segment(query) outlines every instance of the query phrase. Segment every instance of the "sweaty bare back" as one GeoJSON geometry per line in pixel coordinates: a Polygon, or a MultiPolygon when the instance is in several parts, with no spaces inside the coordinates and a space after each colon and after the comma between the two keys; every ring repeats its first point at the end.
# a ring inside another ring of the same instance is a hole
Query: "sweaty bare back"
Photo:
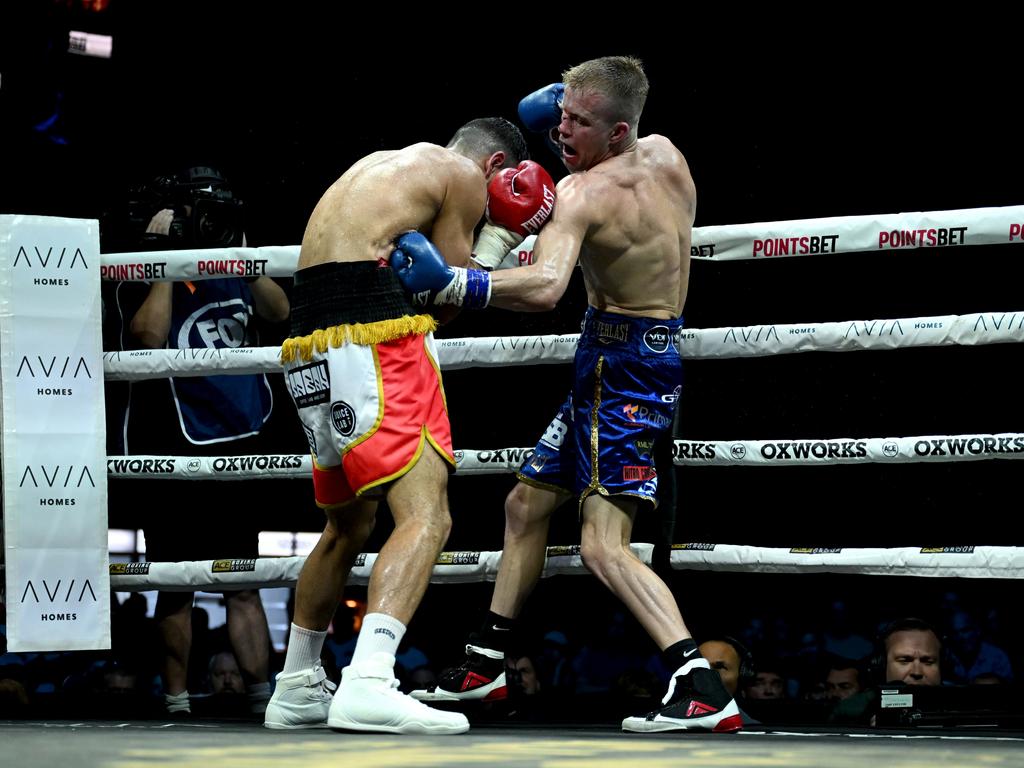
{"type": "Polygon", "coordinates": [[[434,243],[451,263],[468,259],[473,227],[482,215],[485,203],[485,184],[482,171],[466,158],[440,146],[421,143],[398,150],[376,152],[355,163],[327,190],[313,211],[303,236],[298,269],[326,262],[344,262],[386,259],[394,247],[394,240],[405,232],[416,230],[431,238],[435,229],[443,229],[434,243]]]}
{"type": "Polygon", "coordinates": [[[654,135],[639,140],[635,150],[611,158],[573,179],[582,185],[581,201],[589,210],[589,226],[581,248],[580,261],[584,273],[590,305],[600,309],[634,315],[674,318],[680,315],[685,302],[689,274],[691,233],[696,204],[695,188],[687,165],[681,153],[665,137],[654,135]]]}

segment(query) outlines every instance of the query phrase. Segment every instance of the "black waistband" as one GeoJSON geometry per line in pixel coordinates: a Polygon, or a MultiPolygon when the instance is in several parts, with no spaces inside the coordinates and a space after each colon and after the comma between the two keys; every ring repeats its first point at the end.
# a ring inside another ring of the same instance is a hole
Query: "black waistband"
{"type": "Polygon", "coordinates": [[[306,268],[295,273],[291,307],[291,336],[305,336],[316,330],[344,324],[375,322],[420,314],[409,303],[404,291],[390,267],[369,261],[353,262],[329,262],[306,268]]]}

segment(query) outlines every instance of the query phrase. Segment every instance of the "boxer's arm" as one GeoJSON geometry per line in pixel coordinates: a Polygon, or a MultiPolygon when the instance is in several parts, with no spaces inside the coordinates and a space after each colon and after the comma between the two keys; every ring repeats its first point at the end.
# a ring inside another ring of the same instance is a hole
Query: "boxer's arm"
{"type": "Polygon", "coordinates": [[[430,239],[444,257],[449,265],[463,268],[472,266],[471,257],[475,227],[483,215],[486,203],[486,188],[480,184],[481,180],[476,171],[468,172],[459,166],[450,180],[442,206],[435,220],[430,235],[430,239]]]}
{"type": "Polygon", "coordinates": [[[558,201],[551,218],[538,235],[534,248],[534,263],[520,268],[491,273],[491,292],[489,305],[516,311],[548,311],[553,309],[566,290],[579,256],[583,241],[590,224],[590,213],[586,207],[582,180],[571,175],[558,184],[558,201]]]}

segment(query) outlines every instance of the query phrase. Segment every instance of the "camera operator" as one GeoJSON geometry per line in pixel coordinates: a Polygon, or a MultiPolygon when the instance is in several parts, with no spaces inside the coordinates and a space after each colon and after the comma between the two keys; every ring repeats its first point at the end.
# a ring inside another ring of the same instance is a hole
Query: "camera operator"
{"type": "MultiPolygon", "coordinates": [[[[265,376],[261,374],[174,378],[130,382],[123,407],[117,409],[118,422],[110,452],[137,455],[230,455],[273,453],[259,438],[273,408],[272,390],[265,376]]],[[[230,348],[259,345],[255,317],[277,324],[287,319],[290,307],[286,294],[274,280],[263,275],[257,279],[227,277],[191,282],[121,282],[115,288],[116,311],[107,310],[117,325],[118,349],[191,348],[230,348]]],[[[163,483],[159,491],[117,499],[141,511],[149,561],[176,561],[258,557],[258,521],[240,508],[237,485],[216,480],[163,483]]],[[[175,176],[161,177],[134,194],[127,216],[135,237],[123,244],[133,250],[150,250],[245,246],[241,202],[218,171],[198,166],[175,176]]],[[[160,592],[155,612],[164,646],[162,673],[167,711],[173,714],[190,713],[188,689],[199,683],[206,669],[206,659],[191,659],[193,592],[160,592]]],[[[240,665],[254,713],[262,712],[269,697],[268,673],[269,637],[264,610],[257,591],[225,592],[228,638],[240,665]]]]}

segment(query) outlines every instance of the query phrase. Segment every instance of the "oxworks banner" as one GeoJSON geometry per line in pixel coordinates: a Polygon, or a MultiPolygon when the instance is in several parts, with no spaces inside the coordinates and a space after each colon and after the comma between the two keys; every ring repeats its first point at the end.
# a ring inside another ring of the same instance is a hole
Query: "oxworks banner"
{"type": "Polygon", "coordinates": [[[110,648],[104,415],[98,225],[97,221],[16,215],[0,216],[0,363],[2,391],[4,541],[8,646],[11,651],[102,649],[110,648]]]}

